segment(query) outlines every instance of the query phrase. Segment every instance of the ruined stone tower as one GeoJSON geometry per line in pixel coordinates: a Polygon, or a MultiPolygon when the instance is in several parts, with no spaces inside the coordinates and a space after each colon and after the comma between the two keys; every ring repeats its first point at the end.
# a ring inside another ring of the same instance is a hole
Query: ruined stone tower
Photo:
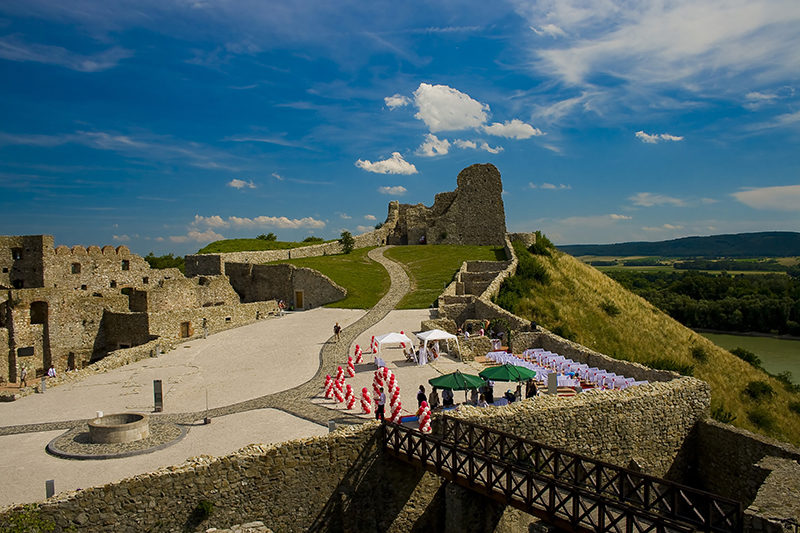
{"type": "Polygon", "coordinates": [[[457,180],[457,188],[453,191],[436,194],[433,206],[403,204],[399,205],[399,216],[393,232],[387,238],[387,244],[418,244],[424,236],[424,242],[435,244],[503,245],[506,231],[501,176],[496,167],[491,164],[475,164],[460,171],[457,180]]]}

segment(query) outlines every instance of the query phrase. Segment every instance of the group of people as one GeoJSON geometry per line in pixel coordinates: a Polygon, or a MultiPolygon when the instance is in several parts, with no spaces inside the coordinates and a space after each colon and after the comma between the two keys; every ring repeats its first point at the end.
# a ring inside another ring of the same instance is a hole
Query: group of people
{"type": "MultiPolygon", "coordinates": [[[[19,378],[20,388],[28,386],[28,369],[24,366],[21,365],[20,368],[19,378]]],[[[51,364],[45,375],[49,378],[55,378],[57,375],[56,370],[53,364],[51,364]]]]}

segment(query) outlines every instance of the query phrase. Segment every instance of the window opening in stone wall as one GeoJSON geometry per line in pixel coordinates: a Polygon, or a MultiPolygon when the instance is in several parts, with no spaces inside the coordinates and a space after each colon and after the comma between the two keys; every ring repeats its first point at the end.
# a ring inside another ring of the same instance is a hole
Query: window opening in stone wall
{"type": "Polygon", "coordinates": [[[22,258],[22,252],[23,252],[22,248],[12,248],[11,250],[12,260],[21,260],[22,258]]]}
{"type": "Polygon", "coordinates": [[[126,343],[120,343],[119,345],[119,349],[126,349],[131,347],[131,345],[126,343]]]}
{"type": "Polygon", "coordinates": [[[147,277],[143,277],[142,279],[142,283],[144,284],[148,284],[149,282],[149,278],[147,277]]]}
{"type": "Polygon", "coordinates": [[[123,271],[125,271],[129,270],[130,266],[130,264],[129,260],[122,260],[121,263],[121,267],[123,271]]]}
{"type": "Polygon", "coordinates": [[[79,263],[72,263],[71,266],[71,273],[74,274],[80,274],[81,272],[81,264],[79,263]]]}
{"type": "Polygon", "coordinates": [[[190,337],[193,333],[192,329],[191,322],[187,321],[188,322],[181,322],[180,327],[180,336],[183,338],[190,337]]]}
{"type": "Polygon", "coordinates": [[[3,267],[2,272],[4,273],[8,273],[9,271],[10,270],[6,267],[3,267]]]}
{"type": "Polygon", "coordinates": [[[116,288],[117,286],[117,282],[115,280],[111,280],[110,284],[110,288],[116,288]]]}
{"type": "Polygon", "coordinates": [[[47,302],[41,301],[35,301],[30,304],[30,324],[44,324],[47,322],[48,314],[48,306],[47,302]]]}
{"type": "Polygon", "coordinates": [[[67,369],[71,371],[77,370],[76,369],[75,360],[75,356],[74,352],[70,352],[68,353],[67,364],[67,369]]]}
{"type": "Polygon", "coordinates": [[[231,317],[225,317],[225,322],[231,322],[231,317]]]}
{"type": "Polygon", "coordinates": [[[12,283],[13,288],[18,289],[22,289],[24,285],[24,281],[22,280],[16,279],[18,280],[13,280],[12,283]]]}
{"type": "Polygon", "coordinates": [[[81,290],[87,290],[87,285],[81,285],[81,290]]]}
{"type": "Polygon", "coordinates": [[[22,357],[30,356],[34,356],[35,354],[35,349],[32,345],[28,347],[21,347],[17,349],[17,356],[22,357]]]}

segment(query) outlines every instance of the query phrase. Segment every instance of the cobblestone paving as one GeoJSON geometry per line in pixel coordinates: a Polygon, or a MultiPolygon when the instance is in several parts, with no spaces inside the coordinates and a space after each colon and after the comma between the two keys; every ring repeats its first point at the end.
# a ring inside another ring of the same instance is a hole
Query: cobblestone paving
{"type": "MultiPolygon", "coordinates": [[[[384,266],[390,275],[391,284],[388,292],[377,304],[358,320],[341,331],[339,342],[333,336],[326,342],[320,352],[320,366],[313,378],[298,387],[222,407],[210,409],[206,416],[206,411],[190,412],[173,414],[151,415],[151,421],[167,422],[179,424],[190,424],[207,416],[213,418],[257,409],[272,408],[327,427],[328,420],[333,420],[338,424],[359,424],[365,422],[362,418],[346,413],[334,411],[311,402],[312,398],[319,396],[322,391],[323,377],[327,374],[335,374],[336,366],[346,363],[349,347],[359,335],[384,318],[397,304],[409,290],[410,286],[409,278],[401,265],[384,257],[383,253],[389,246],[372,249],[367,256],[384,266]]],[[[0,436],[24,433],[41,432],[62,429],[69,430],[87,423],[88,419],[0,427],[0,436]]]]}

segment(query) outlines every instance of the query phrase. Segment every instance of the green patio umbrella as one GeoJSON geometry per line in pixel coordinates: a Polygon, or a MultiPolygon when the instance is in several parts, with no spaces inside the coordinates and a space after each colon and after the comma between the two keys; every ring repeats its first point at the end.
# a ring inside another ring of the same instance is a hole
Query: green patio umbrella
{"type": "Polygon", "coordinates": [[[464,374],[458,371],[452,373],[433,378],[429,380],[429,384],[434,387],[444,389],[461,390],[476,389],[481,387],[485,384],[484,380],[477,376],[469,374],[464,374]]]}
{"type": "Polygon", "coordinates": [[[479,373],[480,377],[488,380],[501,381],[512,381],[517,382],[526,381],[535,377],[536,372],[525,367],[522,367],[509,364],[505,364],[503,365],[486,368],[479,373]]]}

